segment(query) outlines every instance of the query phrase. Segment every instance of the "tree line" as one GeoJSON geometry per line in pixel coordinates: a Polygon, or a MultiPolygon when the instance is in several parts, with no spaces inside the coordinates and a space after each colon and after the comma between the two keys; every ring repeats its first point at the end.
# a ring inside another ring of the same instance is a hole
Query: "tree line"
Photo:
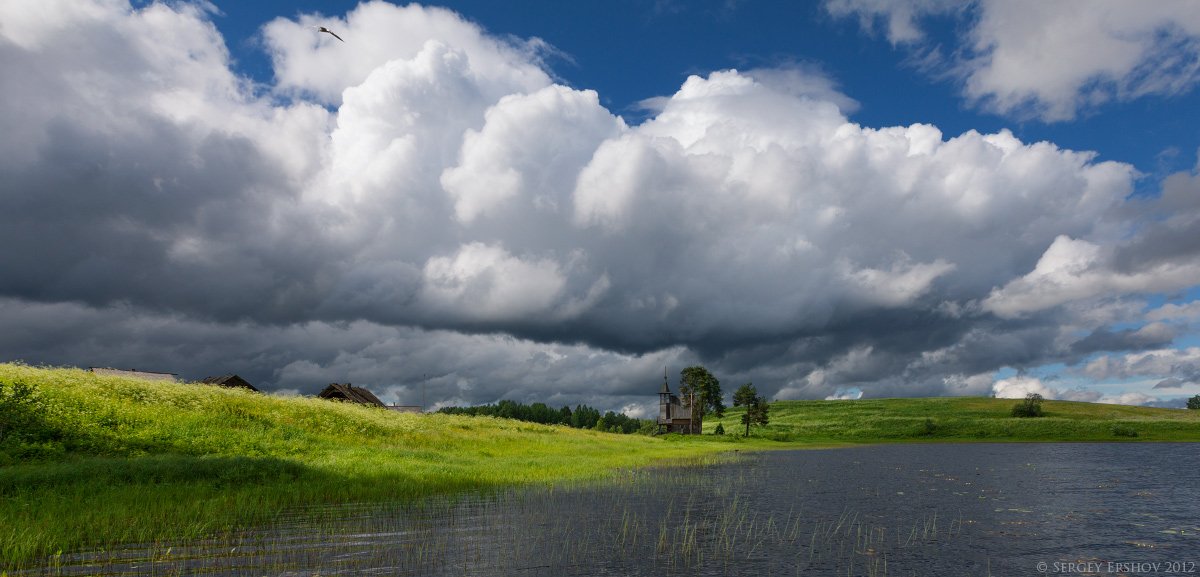
{"type": "Polygon", "coordinates": [[[536,402],[529,405],[509,400],[502,400],[497,403],[465,407],[442,407],[438,412],[448,414],[478,416],[490,416],[551,425],[564,425],[580,429],[589,429],[626,434],[640,432],[653,433],[655,426],[654,421],[636,419],[623,414],[609,411],[603,413],[592,407],[580,404],[572,410],[568,405],[555,409],[541,402],[536,402]]]}
{"type": "MultiPolygon", "coordinates": [[[[577,405],[573,411],[566,405],[557,410],[540,401],[530,405],[502,399],[499,403],[465,407],[443,407],[438,412],[446,414],[499,417],[543,424],[560,425],[618,433],[633,433],[654,434],[658,429],[657,421],[637,419],[611,411],[603,412],[586,405],[577,405]]],[[[680,372],[680,399],[685,406],[691,406],[697,428],[692,432],[701,433],[698,426],[704,416],[711,414],[721,419],[726,409],[719,380],[703,366],[690,366],[680,372]]],[[[745,407],[746,411],[740,420],[745,427],[744,434],[749,437],[751,425],[764,426],[769,423],[769,406],[765,397],[759,394],[752,383],[745,383],[733,395],[734,407],[745,407]]],[[[720,426],[715,433],[724,435],[724,427],[720,426]]]]}

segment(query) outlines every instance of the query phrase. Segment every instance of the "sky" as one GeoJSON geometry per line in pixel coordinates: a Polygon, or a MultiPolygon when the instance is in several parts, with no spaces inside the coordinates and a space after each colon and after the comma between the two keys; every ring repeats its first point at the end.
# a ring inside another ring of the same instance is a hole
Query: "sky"
{"type": "Polygon", "coordinates": [[[106,0],[11,0],[0,5],[0,298],[0,361],[173,372],[188,380],[234,372],[272,393],[313,394],[332,381],[368,386],[387,402],[441,406],[517,400],[652,414],[663,373],[702,363],[731,391],[746,381],[774,400],[991,395],[1180,407],[1200,390],[1200,16],[1193,2],[862,0],[787,3],[756,0],[460,1],[429,5],[307,0],[230,3],[106,0]]]}

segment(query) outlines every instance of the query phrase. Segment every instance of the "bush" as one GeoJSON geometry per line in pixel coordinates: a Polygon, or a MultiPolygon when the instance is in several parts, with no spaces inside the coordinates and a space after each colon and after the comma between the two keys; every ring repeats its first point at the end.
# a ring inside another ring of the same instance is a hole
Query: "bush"
{"type": "Polygon", "coordinates": [[[718,423],[717,427],[714,429],[713,434],[716,435],[724,435],[725,431],[723,427],[723,424],[719,423],[718,423]]]}
{"type": "Polygon", "coordinates": [[[0,463],[8,463],[25,459],[39,459],[61,455],[63,451],[60,432],[54,427],[46,423],[43,417],[47,412],[46,404],[36,386],[19,380],[8,382],[0,382],[0,463]]]}
{"type": "Polygon", "coordinates": [[[1012,412],[1012,417],[1025,418],[1034,418],[1043,416],[1041,404],[1044,399],[1040,394],[1034,393],[1028,393],[1024,400],[1013,407],[1012,412]]]}
{"type": "Polygon", "coordinates": [[[919,434],[923,436],[931,436],[935,434],[937,430],[937,426],[935,422],[930,418],[926,418],[923,425],[922,429],[919,434]]]}

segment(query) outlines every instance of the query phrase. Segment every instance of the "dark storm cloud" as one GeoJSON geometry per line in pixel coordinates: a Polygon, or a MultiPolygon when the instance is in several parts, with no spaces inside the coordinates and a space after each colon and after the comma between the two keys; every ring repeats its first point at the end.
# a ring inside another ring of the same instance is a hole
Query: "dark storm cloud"
{"type": "Polygon", "coordinates": [[[316,303],[321,269],[336,256],[329,246],[311,243],[313,224],[307,215],[276,214],[272,204],[288,193],[278,188],[279,177],[253,144],[241,138],[215,136],[191,143],[173,126],[157,122],[137,134],[117,139],[58,123],[49,127],[38,165],[9,173],[6,203],[15,209],[0,216],[0,242],[15,249],[0,254],[0,269],[21,272],[0,277],[0,291],[15,297],[42,301],[80,300],[97,306],[125,300],[150,308],[223,319],[300,320],[316,303]],[[288,231],[282,235],[270,229],[281,225],[288,231]]]}
{"type": "Polygon", "coordinates": [[[598,351],[585,346],[545,345],[501,335],[472,335],[383,326],[361,321],[350,323],[309,322],[282,327],[194,320],[185,317],[142,312],[120,305],[100,309],[73,303],[38,304],[0,298],[0,314],[7,330],[0,332],[0,348],[13,360],[56,365],[104,366],[176,373],[188,381],[232,372],[267,390],[314,394],[330,382],[349,382],[370,387],[387,401],[418,405],[423,399],[430,405],[495,402],[503,398],[572,406],[583,403],[607,409],[643,409],[655,401],[656,388],[645,385],[661,379],[664,366],[672,368],[674,382],[679,369],[698,361],[681,348],[640,356],[628,356],[598,351]]]}
{"type": "Polygon", "coordinates": [[[1075,342],[1071,346],[1072,352],[1081,355],[1105,351],[1144,350],[1164,347],[1173,342],[1176,336],[1175,331],[1163,325],[1148,325],[1140,329],[1127,329],[1116,331],[1105,329],[1097,329],[1087,336],[1075,342]]]}
{"type": "Polygon", "coordinates": [[[1143,270],[1163,263],[1194,262],[1200,258],[1200,235],[1195,233],[1200,226],[1200,174],[1176,173],[1164,179],[1160,196],[1147,200],[1133,201],[1124,211],[1130,219],[1137,218],[1143,221],[1137,235],[1131,242],[1119,246],[1114,255],[1114,268],[1121,272],[1131,272],[1143,270]]]}

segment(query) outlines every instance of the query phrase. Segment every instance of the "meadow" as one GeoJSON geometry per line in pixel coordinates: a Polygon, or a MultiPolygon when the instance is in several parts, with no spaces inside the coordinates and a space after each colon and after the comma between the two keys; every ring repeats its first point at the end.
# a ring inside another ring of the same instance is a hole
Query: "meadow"
{"type": "Polygon", "coordinates": [[[665,462],[703,462],[726,447],[696,440],[611,434],[486,417],[402,413],[311,398],[284,398],[206,385],[156,382],[97,375],[83,370],[0,364],[0,546],[0,570],[40,564],[62,552],[111,548],[121,544],[195,540],[266,523],[293,509],[351,503],[409,501],[429,496],[488,490],[517,485],[565,483],[604,478],[619,470],[665,462]]]}
{"type": "MultiPolygon", "coordinates": [[[[1062,401],[1043,401],[1044,416],[1035,418],[1013,418],[1011,412],[1018,400],[974,397],[952,398],[882,399],[822,401],[777,401],[770,403],[769,422],[766,426],[751,426],[751,437],[788,442],[862,443],[987,441],[998,442],[1156,441],[1200,441],[1200,411],[1062,401]]],[[[741,419],[745,409],[732,407],[721,419],[709,418],[704,423],[704,431],[709,434],[720,424],[728,434],[741,435],[746,431],[741,419]]]]}

